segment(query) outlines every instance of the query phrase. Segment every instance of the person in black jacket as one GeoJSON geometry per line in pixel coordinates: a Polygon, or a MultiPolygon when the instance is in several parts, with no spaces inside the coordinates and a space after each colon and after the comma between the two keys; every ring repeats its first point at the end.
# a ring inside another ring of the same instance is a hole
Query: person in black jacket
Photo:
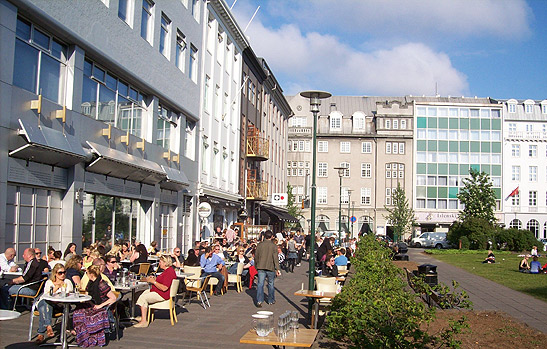
{"type": "MultiPolygon", "coordinates": [[[[23,258],[26,262],[23,272],[23,275],[12,280],[12,284],[6,284],[0,290],[0,309],[10,309],[13,307],[12,300],[10,296],[18,293],[19,290],[25,285],[42,279],[42,271],[41,269],[33,248],[26,248],[23,254],[23,258]]],[[[20,294],[25,295],[34,296],[40,287],[39,283],[23,288],[20,292],[20,294]]]]}

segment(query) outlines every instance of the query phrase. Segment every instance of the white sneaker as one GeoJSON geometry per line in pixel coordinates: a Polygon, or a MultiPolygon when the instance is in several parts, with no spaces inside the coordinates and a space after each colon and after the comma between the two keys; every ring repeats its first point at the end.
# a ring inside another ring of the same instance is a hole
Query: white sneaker
{"type": "Polygon", "coordinates": [[[299,263],[295,266],[300,267],[302,265],[299,263]]]}

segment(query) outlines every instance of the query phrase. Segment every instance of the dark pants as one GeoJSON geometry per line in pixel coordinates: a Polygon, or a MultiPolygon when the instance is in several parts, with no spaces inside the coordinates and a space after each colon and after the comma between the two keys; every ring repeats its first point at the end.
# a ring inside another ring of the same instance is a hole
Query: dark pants
{"type": "Polygon", "coordinates": [[[210,275],[218,280],[218,283],[215,288],[215,293],[220,294],[225,280],[224,275],[217,271],[215,272],[205,272],[205,271],[201,274],[204,276],[210,275]]]}
{"type": "Polygon", "coordinates": [[[298,252],[297,260],[297,264],[300,264],[302,260],[304,252],[305,252],[303,247],[299,249],[298,248],[297,254],[298,252]]]}

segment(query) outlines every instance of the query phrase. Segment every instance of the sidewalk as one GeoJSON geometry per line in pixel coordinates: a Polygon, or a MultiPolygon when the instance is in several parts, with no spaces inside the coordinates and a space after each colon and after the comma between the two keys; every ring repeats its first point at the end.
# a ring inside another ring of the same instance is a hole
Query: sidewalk
{"type": "Polygon", "coordinates": [[[432,256],[421,253],[423,249],[410,248],[408,253],[411,261],[421,264],[427,263],[437,265],[438,280],[450,286],[452,281],[455,280],[459,283],[461,288],[467,292],[473,304],[474,310],[495,310],[504,312],[515,318],[544,333],[547,333],[547,303],[530,296],[506,287],[443,262],[436,259],[432,256]]]}
{"type": "MultiPolygon", "coordinates": [[[[306,318],[307,314],[307,301],[302,298],[293,296],[294,292],[300,289],[303,282],[306,289],[308,282],[307,273],[308,267],[307,262],[303,261],[301,267],[295,268],[294,274],[284,272],[280,278],[276,278],[275,284],[276,292],[276,303],[272,305],[263,304],[261,309],[256,308],[253,302],[256,294],[256,289],[244,289],[241,293],[237,293],[234,287],[230,286],[228,292],[222,297],[210,297],[211,308],[204,310],[198,302],[193,302],[184,309],[177,307],[177,313],[178,323],[171,327],[168,312],[157,312],[156,320],[146,329],[130,328],[123,330],[123,336],[120,341],[112,341],[108,344],[107,348],[186,348],[233,348],[264,349],[270,346],[242,344],[238,341],[249,329],[251,325],[251,315],[260,310],[271,310],[276,317],[287,310],[299,310],[301,314],[300,319],[301,326],[309,328],[306,318]]],[[[36,346],[26,342],[28,334],[30,315],[26,310],[20,318],[10,321],[0,321],[0,347],[15,348],[27,348],[36,346]]],[[[38,318],[34,317],[34,323],[33,336],[35,336],[38,324],[38,318]]],[[[183,304],[179,299],[178,304],[183,304]]]]}

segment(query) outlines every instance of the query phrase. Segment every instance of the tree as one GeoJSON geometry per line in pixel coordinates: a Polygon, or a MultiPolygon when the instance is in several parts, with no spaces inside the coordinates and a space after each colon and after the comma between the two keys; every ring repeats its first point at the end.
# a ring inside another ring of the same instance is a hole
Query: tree
{"type": "MultiPolygon", "coordinates": [[[[293,187],[288,182],[287,185],[287,209],[289,214],[296,218],[300,218],[302,216],[302,212],[301,203],[297,202],[295,202],[295,197],[293,193],[292,192],[293,187]]],[[[295,227],[300,223],[289,223],[286,225],[290,228],[295,227]]]]}
{"type": "Polygon", "coordinates": [[[415,215],[414,211],[410,206],[404,190],[398,182],[397,188],[392,191],[392,201],[393,207],[385,207],[389,214],[383,217],[390,221],[394,231],[394,241],[398,241],[403,234],[407,232],[411,232],[412,227],[415,223],[415,215]]]}
{"type": "Polygon", "coordinates": [[[464,206],[464,208],[459,214],[459,220],[463,222],[472,217],[477,218],[481,218],[493,225],[495,224],[497,220],[494,215],[494,210],[496,203],[496,197],[489,176],[484,172],[479,173],[476,169],[470,168],[470,177],[463,180],[464,187],[462,188],[457,196],[460,201],[464,206]]]}

